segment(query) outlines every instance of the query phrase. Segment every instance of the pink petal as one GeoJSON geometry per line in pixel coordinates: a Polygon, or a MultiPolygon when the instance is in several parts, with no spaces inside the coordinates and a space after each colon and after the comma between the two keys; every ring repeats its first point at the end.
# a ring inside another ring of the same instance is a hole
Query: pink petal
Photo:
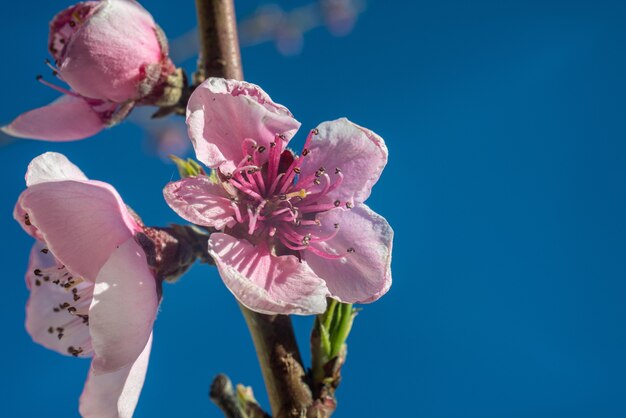
{"type": "Polygon", "coordinates": [[[319,134],[315,136],[309,148],[310,152],[305,158],[301,169],[303,178],[313,174],[322,166],[331,177],[336,176],[335,171],[338,167],[344,177],[340,186],[328,194],[333,200],[338,199],[344,204],[348,201],[352,204],[361,203],[370,195],[371,189],[378,179],[387,161],[388,152],[383,139],[374,133],[343,118],[337,120],[323,123],[318,126],[319,134]]]}
{"type": "Polygon", "coordinates": [[[96,374],[114,371],[131,364],[141,353],[149,338],[158,307],[159,300],[156,281],[148,266],[144,251],[131,237],[115,250],[96,278],[90,310],[90,329],[95,356],[91,366],[96,374]]]}
{"type": "Polygon", "coordinates": [[[27,212],[30,224],[38,229],[38,234],[47,244],[56,257],[74,273],[86,279],[93,281],[102,267],[116,247],[130,238],[139,228],[114,188],[108,184],[96,181],[58,181],[34,184],[21,194],[14,215],[20,224],[25,223],[23,214],[27,212]]]}
{"type": "Polygon", "coordinates": [[[47,152],[34,158],[28,166],[27,172],[25,177],[27,186],[31,186],[36,184],[53,181],[72,180],[88,180],[84,174],[77,166],[72,163],[62,154],[51,152],[47,152]]]}
{"type": "Polygon", "coordinates": [[[104,99],[119,103],[138,98],[139,86],[146,76],[145,71],[148,65],[160,64],[162,52],[156,33],[156,26],[152,17],[139,3],[129,0],[109,0],[103,2],[71,37],[59,61],[59,72],[63,79],[77,92],[83,96],[98,99],[104,99]]]}
{"type": "Polygon", "coordinates": [[[92,355],[92,349],[87,317],[82,315],[88,314],[94,284],[87,282],[81,282],[71,289],[65,288],[60,284],[67,282],[67,278],[63,276],[67,271],[60,267],[51,252],[41,252],[47,247],[39,241],[32,247],[26,279],[30,294],[26,309],[26,328],[33,340],[47,348],[65,355],[71,355],[67,348],[72,347],[80,351],[79,356],[83,357],[92,355]],[[63,281],[55,283],[59,278],[63,281]],[[77,293],[72,293],[75,287],[77,293]]]}
{"type": "Polygon", "coordinates": [[[391,255],[393,235],[393,231],[387,221],[364,204],[360,204],[350,210],[342,209],[336,209],[317,216],[322,223],[322,228],[328,232],[334,231],[334,225],[339,224],[338,234],[332,239],[320,244],[311,244],[327,253],[346,256],[341,259],[327,259],[308,251],[303,251],[303,257],[315,273],[325,280],[332,297],[348,303],[365,303],[374,301],[386,293],[391,285],[391,255]]]}
{"type": "Polygon", "coordinates": [[[151,334],[145,347],[137,359],[132,363],[114,372],[99,374],[91,368],[81,396],[79,410],[82,417],[87,418],[131,418],[135,409],[145,379],[152,343],[152,336],[151,334]]]}
{"type": "Polygon", "coordinates": [[[165,199],[170,207],[180,216],[184,219],[195,224],[222,229],[226,226],[232,227],[236,222],[234,217],[235,213],[230,200],[221,185],[213,183],[209,177],[203,176],[184,178],[179,181],[170,183],[166,185],[163,192],[165,199]]]}
{"type": "Polygon", "coordinates": [[[71,141],[85,138],[95,135],[105,127],[101,118],[83,98],[65,95],[46,106],[23,113],[8,125],[1,128],[4,133],[15,137],[55,141],[71,141]]]}
{"type": "MultiPolygon", "coordinates": [[[[273,102],[269,96],[259,87],[249,83],[218,78],[209,78],[197,88],[191,96],[187,108],[187,122],[189,135],[194,146],[197,158],[212,169],[221,166],[221,172],[232,172],[237,164],[243,159],[242,144],[246,137],[255,140],[259,146],[264,146],[269,150],[269,143],[275,140],[275,134],[284,134],[286,142],[294,135],[300,125],[286,108],[273,102]]],[[[268,153],[264,153],[262,158],[267,158],[268,153]]]]}
{"type": "Polygon", "coordinates": [[[209,252],[214,259],[224,283],[242,304],[255,311],[268,314],[315,314],[324,312],[326,308],[326,297],[328,293],[323,281],[313,273],[307,265],[299,262],[295,256],[271,256],[265,244],[255,246],[244,240],[240,240],[223,233],[212,233],[209,242],[209,252]]]}

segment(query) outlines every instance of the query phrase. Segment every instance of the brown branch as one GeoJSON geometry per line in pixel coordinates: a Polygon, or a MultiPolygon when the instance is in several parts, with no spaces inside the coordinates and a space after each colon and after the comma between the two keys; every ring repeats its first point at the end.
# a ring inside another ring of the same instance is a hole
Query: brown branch
{"type": "Polygon", "coordinates": [[[200,51],[198,63],[198,70],[194,76],[194,84],[199,84],[207,78],[212,76],[232,79],[243,80],[243,76],[233,0],[196,0],[196,6],[198,18],[198,27],[200,42],[200,51]]]}
{"type": "MultiPolygon", "coordinates": [[[[251,311],[245,307],[240,306],[251,334],[257,353],[268,394],[274,418],[300,417],[306,414],[306,410],[313,403],[310,388],[304,381],[305,374],[290,317],[281,315],[264,315],[251,311]]],[[[198,84],[208,77],[219,77],[243,80],[243,75],[237,31],[233,0],[196,0],[196,5],[199,23],[200,53],[197,72],[194,77],[194,84],[198,84]]]]}
{"type": "Polygon", "coordinates": [[[265,315],[254,312],[240,305],[243,314],[251,334],[257,353],[269,398],[272,412],[275,418],[281,418],[302,417],[313,401],[309,386],[304,382],[305,374],[290,317],[283,315],[265,315]]]}

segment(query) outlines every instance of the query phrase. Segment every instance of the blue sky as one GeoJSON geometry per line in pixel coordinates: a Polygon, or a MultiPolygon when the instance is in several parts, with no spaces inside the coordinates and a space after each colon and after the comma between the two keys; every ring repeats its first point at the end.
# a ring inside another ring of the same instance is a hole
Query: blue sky
{"type": "MultiPolygon", "coordinates": [[[[411,416],[429,418],[626,417],[626,326],[626,191],[626,78],[625,40],[626,3],[614,1],[490,1],[384,2],[371,0],[352,33],[345,37],[333,37],[323,27],[306,34],[302,54],[285,58],[269,43],[243,49],[245,78],[262,86],[276,101],[287,106],[306,128],[344,116],[381,134],[390,149],[390,162],[367,203],[394,226],[393,287],[379,302],[363,307],[349,339],[349,355],[338,397],[337,418],[411,416]]],[[[26,290],[23,279],[31,240],[11,218],[12,207],[24,186],[23,175],[30,159],[48,150],[64,153],[92,178],[110,182],[149,225],[181,222],[161,198],[161,189],[175,174],[174,168],[146,149],[144,134],[135,124],[125,123],[88,140],[63,144],[20,140],[0,149],[0,216],[3,277],[0,415],[10,417],[74,417],[89,362],[63,357],[33,344],[23,327],[26,290]]],[[[147,379],[135,416],[222,416],[206,397],[209,381],[220,371],[252,387],[267,406],[253,346],[235,302],[214,269],[198,265],[177,284],[165,286],[147,379]]],[[[35,75],[45,72],[47,21],[67,2],[37,0],[5,3],[0,31],[3,41],[1,124],[21,112],[54,99],[56,93],[35,82],[35,75]]],[[[171,38],[181,35],[194,26],[194,2],[177,3],[148,0],[143,2],[171,38]]],[[[305,357],[312,318],[297,318],[295,324],[305,357]]],[[[252,14],[259,2],[236,1],[239,17],[252,14]]],[[[306,2],[283,0],[285,10],[306,2]]],[[[193,60],[181,64],[191,70],[193,60]]]]}

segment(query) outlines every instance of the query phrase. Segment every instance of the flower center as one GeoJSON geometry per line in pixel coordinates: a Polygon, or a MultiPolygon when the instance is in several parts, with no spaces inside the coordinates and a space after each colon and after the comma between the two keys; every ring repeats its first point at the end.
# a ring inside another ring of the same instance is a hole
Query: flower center
{"type": "Polygon", "coordinates": [[[279,244],[291,251],[307,250],[327,258],[341,258],[342,256],[330,254],[313,245],[333,238],[339,230],[339,224],[335,224],[333,233],[323,232],[318,215],[341,206],[351,208],[350,203],[331,199],[328,194],[340,187],[344,177],[340,169],[335,166],[329,175],[325,167],[319,167],[314,173],[302,174],[301,168],[305,158],[311,153],[309,147],[312,139],[319,132],[315,129],[309,132],[300,156],[286,149],[286,142],[283,135],[277,135],[268,150],[248,137],[242,144],[244,157],[233,172],[220,176],[224,188],[229,195],[238,225],[232,231],[254,243],[265,240],[275,245],[279,244]]]}

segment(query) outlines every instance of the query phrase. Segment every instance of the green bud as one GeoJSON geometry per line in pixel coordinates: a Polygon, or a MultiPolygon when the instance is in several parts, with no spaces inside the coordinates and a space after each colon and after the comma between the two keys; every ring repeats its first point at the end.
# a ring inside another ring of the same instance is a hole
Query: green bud
{"type": "Polygon", "coordinates": [[[313,373],[313,377],[316,382],[323,383],[328,383],[327,380],[333,380],[337,377],[331,369],[339,369],[345,360],[346,348],[346,341],[351,329],[357,311],[352,305],[339,302],[333,299],[329,299],[327,309],[325,313],[317,316],[311,338],[313,373]]]}
{"type": "MultiPolygon", "coordinates": [[[[205,171],[199,163],[194,160],[190,158],[184,160],[178,157],[173,155],[169,155],[169,157],[176,165],[178,169],[180,177],[183,178],[194,177],[202,175],[206,175],[205,171]]],[[[211,176],[215,175],[212,172],[211,176]]]]}

